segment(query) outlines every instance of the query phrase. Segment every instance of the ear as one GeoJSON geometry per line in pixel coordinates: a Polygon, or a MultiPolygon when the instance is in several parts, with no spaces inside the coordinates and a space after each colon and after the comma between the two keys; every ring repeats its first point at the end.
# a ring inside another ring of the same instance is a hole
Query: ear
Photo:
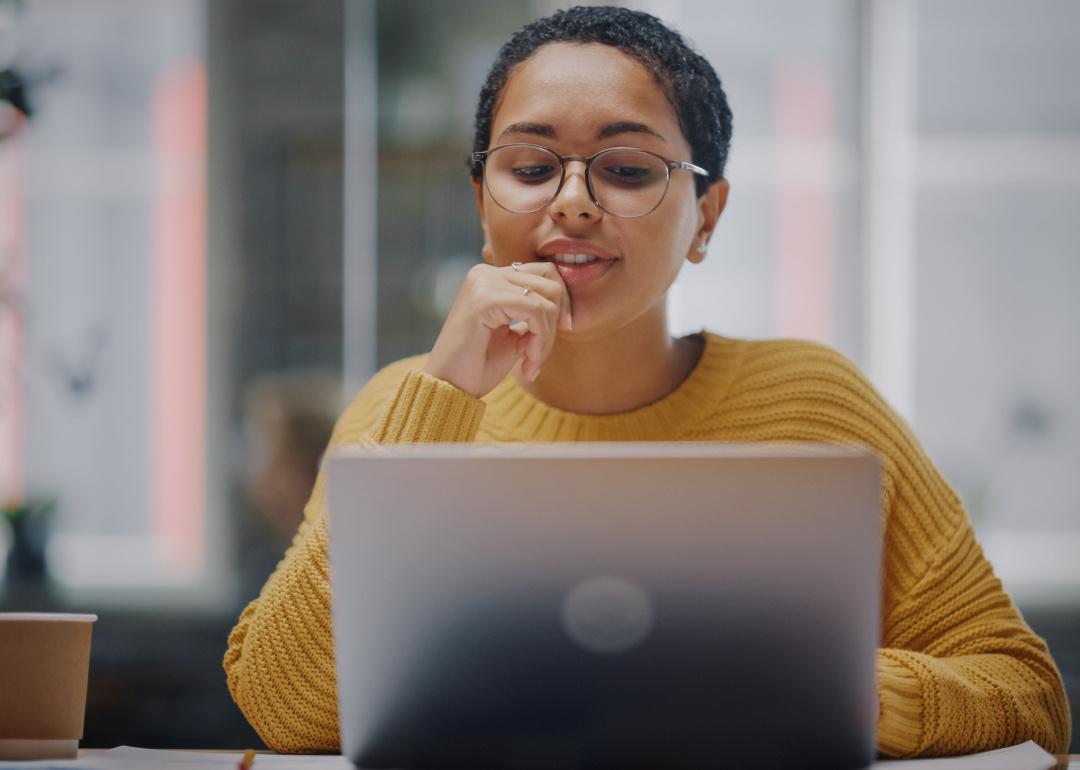
{"type": "Polygon", "coordinates": [[[705,247],[726,205],[730,186],[726,179],[721,178],[711,184],[697,202],[699,217],[698,228],[687,255],[688,261],[695,264],[704,261],[707,251],[705,247]]]}
{"type": "Polygon", "coordinates": [[[493,251],[490,244],[490,237],[488,225],[486,219],[486,214],[482,181],[474,178],[470,177],[470,182],[473,187],[477,205],[478,212],[483,234],[482,259],[488,264],[494,264],[494,258],[493,251]]]}

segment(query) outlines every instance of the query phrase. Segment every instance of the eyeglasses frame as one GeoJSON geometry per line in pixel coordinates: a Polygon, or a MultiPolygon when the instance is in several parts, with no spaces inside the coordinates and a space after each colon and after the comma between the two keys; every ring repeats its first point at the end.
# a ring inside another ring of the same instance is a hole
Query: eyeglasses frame
{"type": "Polygon", "coordinates": [[[566,162],[571,161],[582,161],[585,165],[584,178],[591,202],[601,210],[613,216],[628,219],[641,218],[653,212],[663,201],[670,186],[671,172],[678,169],[686,170],[707,177],[708,171],[690,162],[670,160],[654,152],[634,147],[613,147],[605,148],[589,156],[577,155],[561,155],[550,148],[543,145],[528,143],[510,143],[490,148],[484,151],[471,152],[471,162],[482,164],[484,184],[492,196],[492,200],[501,208],[511,213],[530,214],[548,207],[557,199],[566,180],[566,162]],[[617,151],[631,151],[643,153],[654,157],[663,162],[666,169],[666,178],[663,192],[654,206],[642,214],[631,216],[624,216],[610,211],[599,202],[592,186],[590,170],[594,160],[603,155],[617,151]],[[523,212],[513,211],[498,201],[488,184],[486,170],[486,161],[488,156],[498,150],[509,147],[527,147],[545,151],[555,156],[561,163],[561,176],[559,184],[552,196],[546,203],[532,210],[523,212]]]}

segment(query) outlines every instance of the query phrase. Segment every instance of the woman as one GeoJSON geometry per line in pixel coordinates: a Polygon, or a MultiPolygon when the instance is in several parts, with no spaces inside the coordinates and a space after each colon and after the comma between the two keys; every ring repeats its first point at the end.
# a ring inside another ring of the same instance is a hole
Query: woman
{"type": "MultiPolygon", "coordinates": [[[[480,95],[471,175],[484,235],[483,262],[469,271],[431,353],[395,362],[376,374],[338,421],[330,446],[359,442],[648,440],[821,441],[867,445],[883,458],[886,473],[882,647],[877,656],[879,697],[878,750],[884,756],[965,753],[1034,739],[1051,752],[1066,750],[1070,718],[1061,679],[1044,643],[1024,623],[977,546],[962,502],[931,463],[908,428],[850,362],[826,346],[791,340],[749,341],[704,331],[674,340],[668,336],[664,297],[684,261],[700,263],[729,193],[723,174],[731,133],[731,116],[722,87],[710,65],[654,17],[625,9],[592,7],[567,10],[528,25],[504,45],[480,95]]],[[[257,599],[246,608],[230,637],[224,664],[234,699],[269,746],[281,751],[336,750],[339,742],[329,600],[324,485],[320,474],[294,542],[257,599]]]]}

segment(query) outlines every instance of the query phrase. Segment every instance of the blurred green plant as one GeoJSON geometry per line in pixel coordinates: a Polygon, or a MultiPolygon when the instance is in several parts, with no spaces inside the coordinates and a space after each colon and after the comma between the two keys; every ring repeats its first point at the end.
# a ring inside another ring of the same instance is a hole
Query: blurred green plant
{"type": "Polygon", "coordinates": [[[20,522],[25,521],[35,516],[50,517],[56,507],[56,499],[50,498],[37,500],[11,500],[5,501],[0,511],[3,517],[10,525],[14,526],[20,522]]]}
{"type": "Polygon", "coordinates": [[[52,516],[58,502],[52,498],[21,500],[9,500],[2,504],[2,518],[9,524],[12,534],[11,548],[7,556],[5,575],[6,580],[24,582],[41,582],[47,578],[46,549],[52,516]]]}

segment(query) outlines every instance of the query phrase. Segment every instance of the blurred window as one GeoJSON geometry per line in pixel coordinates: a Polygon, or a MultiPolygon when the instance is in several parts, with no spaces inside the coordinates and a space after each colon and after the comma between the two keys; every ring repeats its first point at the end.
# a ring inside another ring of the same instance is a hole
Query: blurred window
{"type": "Polygon", "coordinates": [[[38,0],[13,7],[12,22],[18,24],[17,63],[27,74],[34,114],[20,134],[0,145],[0,158],[16,168],[13,187],[5,190],[20,207],[21,228],[0,259],[12,280],[6,293],[17,307],[19,321],[10,377],[22,386],[4,395],[23,419],[4,422],[4,447],[16,447],[2,480],[5,499],[56,502],[49,556],[50,571],[62,588],[99,589],[191,588],[208,580],[215,538],[207,517],[206,452],[207,369],[206,222],[207,82],[204,51],[204,10],[200,2],[101,0],[89,3],[38,0]]]}
{"type": "Polygon", "coordinates": [[[1080,601],[1080,506],[1074,485],[1080,464],[1080,232],[1080,91],[1072,80],[1080,68],[1080,4],[1063,0],[1008,1],[920,0],[914,12],[914,198],[912,315],[914,319],[913,416],[918,433],[967,504],[982,543],[1006,587],[1022,602],[1080,601]]]}

